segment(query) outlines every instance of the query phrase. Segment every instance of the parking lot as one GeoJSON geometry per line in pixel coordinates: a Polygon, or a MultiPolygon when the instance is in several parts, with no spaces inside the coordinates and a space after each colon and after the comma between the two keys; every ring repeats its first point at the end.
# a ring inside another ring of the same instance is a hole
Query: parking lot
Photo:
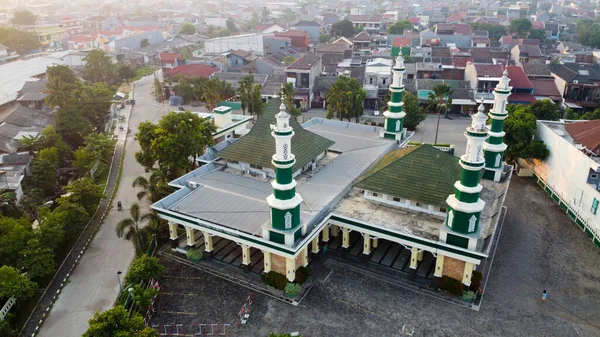
{"type": "Polygon", "coordinates": [[[158,299],[157,312],[151,323],[165,336],[164,325],[179,326],[179,335],[192,335],[193,324],[204,324],[203,331],[208,331],[208,324],[230,324],[227,336],[268,336],[269,332],[299,332],[303,336],[405,336],[413,332],[415,336],[600,336],[600,252],[587,237],[532,180],[514,177],[507,198],[508,212],[481,310],[477,312],[433,298],[367,272],[352,271],[335,264],[325,278],[319,280],[297,308],[269,297],[255,293],[248,324],[237,327],[238,313],[251,290],[209,274],[160,258],[166,265],[162,291],[158,299]],[[542,289],[548,289],[548,300],[543,305],[540,300],[542,289]]]}

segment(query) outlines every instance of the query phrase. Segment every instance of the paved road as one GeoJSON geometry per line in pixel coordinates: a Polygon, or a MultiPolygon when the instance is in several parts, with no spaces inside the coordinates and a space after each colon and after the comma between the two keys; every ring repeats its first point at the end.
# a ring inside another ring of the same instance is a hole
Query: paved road
{"type": "MultiPolygon", "coordinates": [[[[139,150],[139,145],[134,141],[133,136],[140,122],[148,120],[156,122],[164,113],[164,108],[156,105],[151,96],[153,76],[148,76],[136,82],[135,91],[136,104],[131,111],[129,122],[130,133],[126,135],[126,131],[120,131],[119,142],[127,140],[121,181],[115,199],[121,201],[125,210],[121,212],[117,211],[116,207],[109,212],[101,228],[83,256],[78,266],[73,272],[70,278],[70,282],[64,287],[49,316],[44,323],[38,335],[44,337],[80,337],[88,327],[88,320],[97,312],[101,312],[113,306],[119,292],[119,286],[117,276],[118,271],[127,271],[134,257],[134,251],[131,243],[117,237],[115,233],[115,226],[122,219],[128,216],[127,210],[133,202],[137,201],[135,194],[131,187],[133,179],[139,175],[144,174],[144,169],[134,160],[134,152],[139,150]]],[[[145,200],[141,204],[146,207],[149,202],[145,200]]]]}

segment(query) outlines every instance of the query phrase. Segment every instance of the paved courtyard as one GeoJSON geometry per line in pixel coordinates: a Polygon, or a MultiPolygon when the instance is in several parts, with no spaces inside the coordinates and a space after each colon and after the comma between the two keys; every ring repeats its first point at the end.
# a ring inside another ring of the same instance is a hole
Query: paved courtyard
{"type": "Polygon", "coordinates": [[[164,334],[164,325],[180,325],[178,333],[192,335],[192,324],[232,324],[226,331],[235,336],[267,336],[269,332],[300,332],[302,336],[405,336],[414,328],[414,336],[600,336],[600,252],[587,237],[532,180],[514,177],[506,203],[509,209],[501,236],[481,310],[477,312],[419,293],[366,272],[349,271],[336,264],[329,265],[331,272],[317,282],[297,308],[256,292],[248,324],[236,328],[237,315],[250,290],[206,273],[177,264],[168,264],[163,281],[163,292],[159,295],[157,313],[152,322],[164,334]],[[540,301],[542,289],[548,289],[548,300],[544,305],[540,301]]]}

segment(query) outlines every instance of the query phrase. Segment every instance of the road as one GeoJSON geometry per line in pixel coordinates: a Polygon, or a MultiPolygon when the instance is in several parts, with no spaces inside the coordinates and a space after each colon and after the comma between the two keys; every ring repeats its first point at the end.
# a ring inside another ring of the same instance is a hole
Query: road
{"type": "MultiPolygon", "coordinates": [[[[164,107],[156,105],[151,96],[153,77],[147,76],[136,82],[135,93],[136,105],[133,107],[128,121],[130,132],[116,130],[119,134],[119,142],[127,140],[122,170],[122,178],[115,199],[122,202],[124,210],[120,212],[116,210],[116,206],[110,210],[102,226],[71,275],[69,283],[64,287],[48,317],[40,329],[38,336],[47,337],[80,337],[87,329],[89,319],[93,317],[95,312],[101,312],[112,307],[119,293],[119,285],[116,272],[122,271],[124,276],[134,257],[134,249],[130,242],[117,238],[115,231],[116,224],[122,219],[128,217],[128,210],[131,204],[137,201],[135,194],[131,187],[134,178],[144,174],[144,169],[134,160],[134,152],[139,151],[139,145],[133,138],[139,124],[144,121],[149,120],[155,122],[166,112],[164,107]]],[[[143,206],[150,205],[146,199],[139,203],[143,206]]],[[[120,123],[124,125],[126,131],[127,125],[120,123]]]]}

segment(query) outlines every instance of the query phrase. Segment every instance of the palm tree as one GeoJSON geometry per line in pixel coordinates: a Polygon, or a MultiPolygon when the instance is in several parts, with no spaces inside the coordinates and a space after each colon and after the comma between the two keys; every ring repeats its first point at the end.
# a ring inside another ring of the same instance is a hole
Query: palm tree
{"type": "Polygon", "coordinates": [[[144,197],[148,197],[149,200],[154,203],[163,198],[171,192],[171,188],[168,186],[166,173],[165,175],[161,170],[157,170],[152,172],[151,176],[147,180],[147,178],[143,176],[139,176],[135,178],[132,184],[132,187],[138,187],[142,188],[142,191],[138,192],[137,195],[138,200],[142,200],[144,197]]]}
{"type": "Polygon", "coordinates": [[[43,146],[43,142],[42,137],[39,136],[41,135],[25,135],[20,141],[19,140],[20,144],[19,150],[22,151],[28,151],[30,155],[32,155],[37,152],[41,150],[43,146]]]}
{"type": "Polygon", "coordinates": [[[71,93],[70,86],[67,82],[63,81],[61,77],[53,77],[49,79],[49,80],[44,91],[47,95],[45,101],[48,106],[53,109],[58,106],[64,108],[70,102],[72,98],[70,94],[71,93]]]}
{"type": "Polygon", "coordinates": [[[133,243],[137,255],[143,254],[147,250],[149,242],[149,227],[144,228],[140,227],[141,223],[148,220],[152,217],[150,213],[142,214],[140,212],[140,206],[136,203],[132,203],[130,210],[131,218],[125,218],[118,223],[115,230],[118,237],[123,238],[133,243]]]}
{"type": "Polygon", "coordinates": [[[453,92],[450,86],[446,84],[439,84],[434,87],[432,92],[429,93],[429,109],[435,109],[438,115],[435,138],[434,144],[437,144],[438,135],[440,119],[442,109],[446,115],[447,109],[452,103],[451,97],[453,92]]]}
{"type": "Polygon", "coordinates": [[[242,105],[242,109],[244,116],[246,110],[250,111],[251,107],[252,99],[251,100],[254,78],[252,75],[247,75],[242,78],[239,82],[239,87],[238,85],[237,91],[240,96],[240,98],[242,105]]]}

